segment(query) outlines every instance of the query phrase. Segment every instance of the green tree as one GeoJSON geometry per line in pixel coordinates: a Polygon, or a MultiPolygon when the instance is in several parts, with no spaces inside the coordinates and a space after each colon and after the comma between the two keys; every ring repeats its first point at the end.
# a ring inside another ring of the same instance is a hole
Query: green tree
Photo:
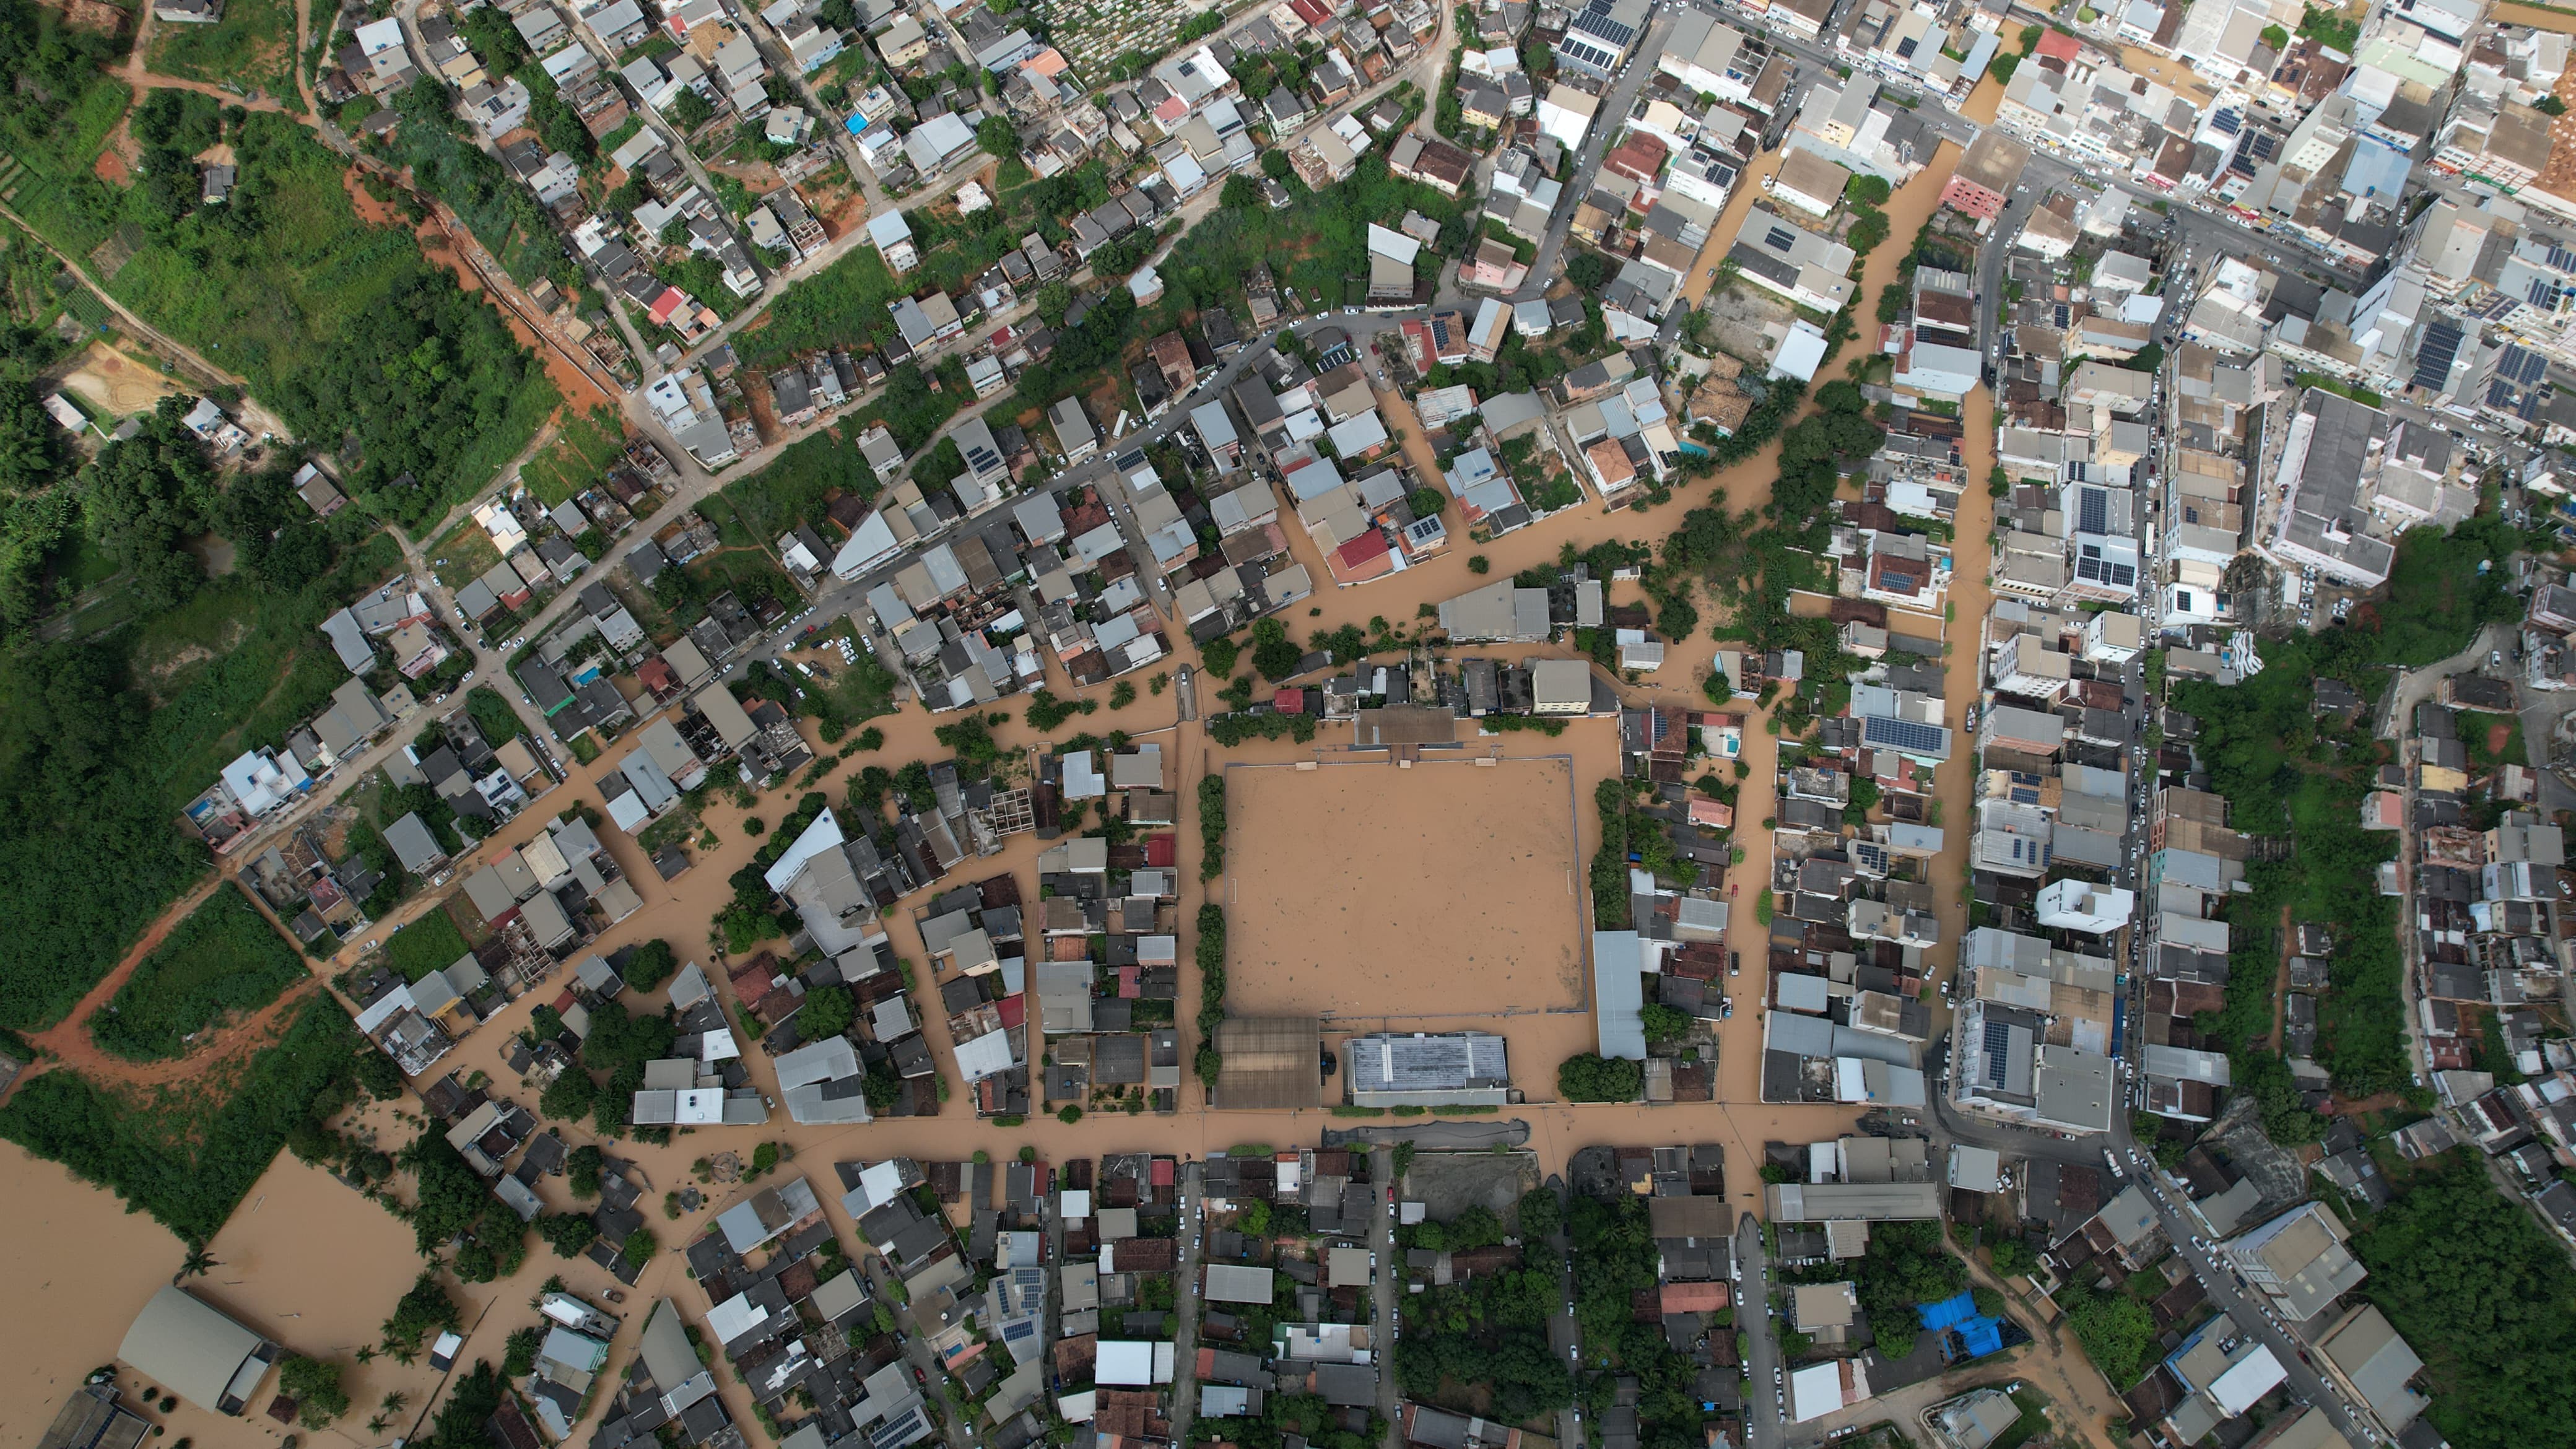
{"type": "Polygon", "coordinates": [[[572,1149],[567,1155],[566,1164],[568,1189],[576,1199],[587,1199],[599,1196],[605,1156],[599,1147],[587,1144],[572,1149]]]}
{"type": "Polygon", "coordinates": [[[1637,1061],[1584,1053],[1567,1059],[1559,1068],[1558,1084],[1561,1097],[1574,1102],[1621,1102],[1638,1100],[1643,1090],[1643,1068],[1637,1061]]]}
{"type": "Polygon", "coordinates": [[[676,974],[679,959],[670,942],[654,938],[636,946],[620,973],[629,988],[640,993],[653,991],[676,974]]]}
{"type": "Polygon", "coordinates": [[[1668,1042],[1687,1036],[1693,1028],[1693,1019],[1689,1013],[1658,1003],[1648,1003],[1640,1009],[1641,1022],[1647,1039],[1654,1042],[1668,1042]]]}
{"type": "Polygon", "coordinates": [[[1275,616],[1262,618],[1255,624],[1253,632],[1253,663],[1256,670],[1266,679],[1276,682],[1294,675],[1302,655],[1275,616]]]}
{"type": "Polygon", "coordinates": [[[77,480],[88,530],[104,552],[130,574],[133,587],[149,609],[168,609],[192,593],[203,580],[203,569],[186,544],[208,527],[217,484],[202,443],[178,421],[184,414],[177,398],[166,398],[136,436],[109,443],[77,480]]]}
{"type": "Polygon", "coordinates": [[[598,1090],[595,1080],[577,1064],[568,1064],[557,1079],[546,1088],[539,1098],[539,1112],[547,1119],[577,1123],[591,1114],[598,1090]]]}
{"type": "Polygon", "coordinates": [[[392,1314],[380,1327],[385,1348],[406,1363],[437,1331],[457,1329],[461,1322],[461,1309],[431,1270],[424,1270],[398,1301],[392,1314]]]}
{"type": "Polygon", "coordinates": [[[1246,174],[1237,172],[1228,177],[1220,193],[1220,206],[1235,210],[1247,210],[1263,205],[1263,196],[1259,184],[1246,174]]]}
{"type": "Polygon", "coordinates": [[[1852,175],[1846,186],[1846,198],[1857,207],[1884,207],[1892,193],[1890,183],[1882,176],[1864,173],[1852,175]]]}
{"type": "Polygon", "coordinates": [[[799,1037],[807,1041],[823,1041],[846,1033],[855,1018],[855,1001],[845,986],[817,986],[809,991],[796,1017],[799,1037]]]}
{"type": "Polygon", "coordinates": [[[1007,116],[989,116],[977,126],[976,135],[980,147],[990,155],[1003,160],[1017,159],[1020,150],[1018,134],[1007,116]]]}
{"type": "Polygon", "coordinates": [[[320,1430],[348,1412],[351,1400],[340,1382],[340,1367],[334,1362],[293,1355],[280,1363],[280,1392],[295,1401],[299,1425],[308,1430],[320,1430]]]}
{"type": "Polygon", "coordinates": [[[1519,1231],[1524,1238],[1543,1238],[1554,1233],[1563,1221],[1563,1209],[1556,1192],[1540,1186],[1524,1193],[1518,1202],[1517,1215],[1519,1231]]]}
{"type": "Polygon", "coordinates": [[[599,1236],[593,1219],[586,1215],[571,1213],[541,1214],[534,1224],[537,1233],[559,1257],[567,1259],[579,1257],[599,1236]]]}
{"type": "Polygon", "coordinates": [[[1610,280],[1611,270],[1609,261],[1599,254],[1588,250],[1579,250],[1564,262],[1565,279],[1584,293],[1597,293],[1610,280]]]}
{"type": "Polygon", "coordinates": [[[2133,1382],[2154,1339],[2154,1320],[2146,1306],[2123,1292],[2090,1292],[2075,1301],[2067,1311],[2070,1322],[2085,1353],[2115,1386],[2133,1382]]]}
{"type": "Polygon", "coordinates": [[[685,133],[692,133],[712,119],[715,113],[713,105],[693,90],[683,89],[667,108],[668,117],[685,133]]]}

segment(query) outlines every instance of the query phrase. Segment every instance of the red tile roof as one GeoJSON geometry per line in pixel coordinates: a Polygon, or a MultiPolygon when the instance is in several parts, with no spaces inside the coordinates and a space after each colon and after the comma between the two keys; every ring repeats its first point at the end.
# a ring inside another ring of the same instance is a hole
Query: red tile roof
{"type": "Polygon", "coordinates": [[[1712,1312],[1725,1308],[1728,1302],[1728,1288],[1724,1282],[1692,1282],[1688,1283],[1666,1283],[1661,1286],[1661,1310],[1666,1313],[1712,1312]]]}

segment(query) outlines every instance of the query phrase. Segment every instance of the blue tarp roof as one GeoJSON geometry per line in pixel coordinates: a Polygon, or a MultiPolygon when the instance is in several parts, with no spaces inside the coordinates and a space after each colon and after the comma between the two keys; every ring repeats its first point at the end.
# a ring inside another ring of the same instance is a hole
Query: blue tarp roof
{"type": "Polygon", "coordinates": [[[1936,1331],[1948,1329],[1975,1316],[1976,1312],[1971,1293],[1963,1292],[1951,1298],[1917,1306],[1923,1328],[1936,1331]]]}
{"type": "Polygon", "coordinates": [[[2001,1326],[1998,1320],[1985,1317],[1975,1317],[1962,1322],[1956,1329],[1962,1345],[1961,1358],[1976,1358],[2000,1351],[2002,1345],[2001,1326]]]}

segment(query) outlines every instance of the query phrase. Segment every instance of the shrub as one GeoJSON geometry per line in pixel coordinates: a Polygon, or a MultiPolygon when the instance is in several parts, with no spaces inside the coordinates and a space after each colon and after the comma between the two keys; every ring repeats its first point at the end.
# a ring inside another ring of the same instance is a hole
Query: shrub
{"type": "Polygon", "coordinates": [[[1227,826],[1224,776],[1220,773],[1202,778],[1197,789],[1203,852],[1200,874],[1202,880],[1214,880],[1224,873],[1224,838],[1227,826]]]}
{"type": "Polygon", "coordinates": [[[309,1430],[320,1430],[347,1412],[350,1406],[349,1397],[340,1382],[340,1369],[336,1363],[300,1356],[287,1358],[280,1366],[280,1391],[296,1402],[299,1425],[309,1430]]]}
{"type": "Polygon", "coordinates": [[[1560,1095],[1573,1102],[1627,1102],[1637,1100],[1643,1093],[1643,1075],[1641,1063],[1585,1053],[1567,1059],[1559,1068],[1558,1081],[1560,1095]]]}
{"type": "Polygon", "coordinates": [[[1275,683],[1295,674],[1302,655],[1275,617],[1256,622],[1253,633],[1253,661],[1255,669],[1265,678],[1275,683]]]}

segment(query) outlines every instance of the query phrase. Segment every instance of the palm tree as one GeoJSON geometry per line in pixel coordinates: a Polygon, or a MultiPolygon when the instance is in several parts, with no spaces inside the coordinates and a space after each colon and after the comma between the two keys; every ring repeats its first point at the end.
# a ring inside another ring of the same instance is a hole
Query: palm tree
{"type": "Polygon", "coordinates": [[[202,1244],[191,1244],[178,1271],[173,1278],[174,1283],[191,1276],[202,1276],[218,1263],[202,1244]]]}
{"type": "Polygon", "coordinates": [[[384,1395],[380,1403],[380,1409],[389,1416],[400,1413],[407,1406],[407,1396],[402,1390],[391,1390],[384,1395]]]}
{"type": "Polygon", "coordinates": [[[388,1428],[391,1421],[388,1416],[380,1413],[367,1421],[366,1428],[370,1434],[381,1434],[388,1428]]]}

